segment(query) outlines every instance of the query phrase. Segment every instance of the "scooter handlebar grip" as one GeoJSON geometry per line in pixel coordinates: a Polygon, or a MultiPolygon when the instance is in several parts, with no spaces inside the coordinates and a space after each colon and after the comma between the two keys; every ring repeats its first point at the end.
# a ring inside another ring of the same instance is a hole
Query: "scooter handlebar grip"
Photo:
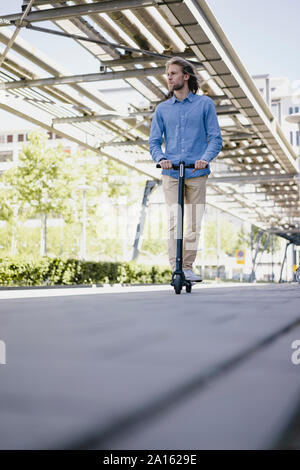
{"type": "MultiPolygon", "coordinates": [[[[185,165],[185,168],[193,168],[194,170],[194,164],[188,164],[190,165],[185,165]]],[[[174,165],[173,163],[172,168],[175,169],[179,169],[179,165],[178,164],[176,165],[177,164],[174,165]]],[[[156,168],[161,168],[161,166],[158,162],[156,165],[156,168]]]]}
{"type": "MultiPolygon", "coordinates": [[[[179,169],[179,166],[177,165],[172,165],[172,169],[179,169]]],[[[158,162],[158,164],[156,164],[156,168],[161,168],[161,166],[158,162]]]]}

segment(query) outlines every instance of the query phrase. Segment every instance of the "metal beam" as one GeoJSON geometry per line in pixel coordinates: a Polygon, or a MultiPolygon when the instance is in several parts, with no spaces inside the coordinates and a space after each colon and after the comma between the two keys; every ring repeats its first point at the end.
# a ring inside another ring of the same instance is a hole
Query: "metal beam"
{"type": "MultiPolygon", "coordinates": [[[[54,118],[52,121],[53,124],[73,123],[80,122],[103,121],[108,120],[124,119],[124,118],[128,119],[133,118],[133,119],[139,116],[152,116],[154,111],[139,111],[141,112],[126,113],[122,114],[118,113],[114,113],[98,115],[79,116],[62,118],[54,118]]],[[[216,109],[218,114],[221,113],[226,114],[228,111],[229,106],[217,106],[216,109]]],[[[1,83],[0,86],[1,89],[1,83]]]]}
{"type": "MultiPolygon", "coordinates": [[[[37,31],[68,38],[74,39],[76,40],[89,42],[97,44],[111,47],[123,50],[127,52],[143,54],[149,56],[161,59],[170,59],[171,56],[164,54],[162,54],[148,50],[149,49],[134,48],[120,44],[110,42],[106,40],[102,40],[90,38],[87,36],[82,36],[65,32],[50,29],[36,26],[34,26],[30,23],[26,24],[26,28],[37,31]]],[[[202,66],[202,62],[198,62],[198,65],[202,66]]],[[[196,61],[193,63],[197,65],[196,61]]]]}
{"type": "MultiPolygon", "coordinates": [[[[12,49],[22,56],[48,73],[53,76],[65,76],[66,72],[64,68],[54,62],[50,57],[43,53],[35,47],[31,46],[31,44],[18,37],[12,46],[12,49]]],[[[81,85],[75,83],[70,86],[78,93],[89,99],[92,102],[109,111],[114,109],[111,105],[98,94],[93,93],[81,85]]],[[[8,31],[0,29],[0,41],[7,45],[9,40],[8,31]]],[[[77,94],[76,98],[72,97],[72,101],[77,100],[77,94]]],[[[58,92],[57,88],[55,91],[58,92]]]]}
{"type": "Polygon", "coordinates": [[[120,141],[108,143],[103,143],[100,145],[100,149],[106,146],[112,147],[111,146],[121,147],[126,146],[148,145],[149,143],[149,141],[148,140],[136,139],[137,140],[128,141],[124,141],[120,142],[120,141]]]}
{"type": "Polygon", "coordinates": [[[247,183],[251,184],[256,183],[261,183],[282,182],[289,181],[293,180],[297,182],[298,174],[277,174],[275,175],[268,175],[246,176],[234,176],[212,177],[208,177],[208,184],[238,184],[247,183]]]}
{"type": "MultiPolygon", "coordinates": [[[[256,135],[252,135],[248,133],[243,134],[239,132],[240,133],[235,134],[225,135],[223,135],[223,140],[227,141],[225,142],[232,141],[243,141],[248,139],[253,140],[253,139],[257,139],[256,135]]],[[[232,114],[240,114],[237,111],[232,114]]],[[[226,113],[229,114],[230,114],[230,112],[226,113]]],[[[233,148],[232,150],[234,150],[233,148]]]]}
{"type": "MultiPolygon", "coordinates": [[[[270,153],[264,152],[258,147],[256,151],[256,153],[250,152],[251,148],[248,152],[247,147],[242,150],[241,150],[237,147],[233,148],[229,151],[224,149],[220,152],[219,157],[219,158],[242,157],[250,156],[251,157],[256,157],[260,156],[263,157],[267,157],[271,154],[270,153]],[[244,153],[239,153],[242,151],[244,153]]],[[[269,163],[276,163],[275,158],[273,162],[269,161],[269,163]]]]}
{"type": "MultiPolygon", "coordinates": [[[[238,102],[244,98],[246,98],[251,102],[248,110],[244,108],[250,123],[253,124],[254,129],[262,128],[261,135],[263,141],[267,141],[271,133],[270,144],[273,148],[278,147],[276,154],[277,159],[287,173],[298,172],[297,166],[295,163],[295,153],[283,133],[273,116],[271,111],[258,90],[253,81],[229,42],[209,7],[206,0],[183,0],[190,13],[191,21],[195,21],[195,32],[193,28],[193,37],[199,37],[205,34],[207,43],[211,44],[207,46],[208,52],[199,42],[199,47],[197,50],[197,41],[194,40],[193,49],[199,59],[203,60],[203,56],[220,57],[220,66],[225,65],[231,73],[227,80],[220,78],[216,81],[218,86],[227,94],[229,98],[238,102]]],[[[170,12],[171,19],[171,10],[167,4],[163,11],[170,12]]],[[[186,27],[185,32],[192,42],[191,35],[186,27]]],[[[181,25],[178,18],[178,26],[184,27],[184,23],[181,25]]],[[[214,64],[210,64],[212,69],[214,64]]],[[[208,72],[211,76],[210,68],[208,72]]]]}
{"type": "MultiPolygon", "coordinates": [[[[258,161],[254,163],[259,163],[270,164],[271,167],[273,162],[271,162],[267,157],[267,153],[265,157],[261,154],[256,154],[248,153],[243,155],[240,154],[236,155],[232,155],[228,154],[224,156],[219,156],[218,158],[219,162],[221,160],[233,159],[237,159],[242,158],[240,159],[251,158],[253,159],[258,158],[263,158],[263,161],[260,162],[258,161]]],[[[245,162],[239,162],[241,163],[246,164],[250,164],[253,162],[247,162],[249,161],[245,162]]]]}
{"type": "Polygon", "coordinates": [[[87,74],[68,76],[62,77],[31,80],[24,80],[12,82],[8,82],[0,83],[0,89],[16,89],[28,87],[35,87],[53,85],[68,84],[100,81],[142,77],[146,78],[149,76],[161,75],[165,73],[165,67],[158,67],[156,68],[152,68],[128,70],[114,72],[87,74]]]}
{"type": "MultiPolygon", "coordinates": [[[[233,106],[231,105],[224,105],[220,106],[216,106],[216,111],[218,115],[227,115],[236,114],[240,114],[240,111],[233,106]]],[[[231,137],[229,136],[228,136],[229,138],[231,137]]],[[[249,138],[249,133],[248,136],[249,138]]]]}
{"type": "MultiPolygon", "coordinates": [[[[136,166],[135,162],[125,161],[122,157],[118,158],[112,155],[106,153],[99,149],[94,147],[79,139],[70,134],[65,133],[60,130],[55,130],[56,133],[60,135],[64,138],[73,142],[74,142],[80,146],[97,153],[101,156],[104,156],[121,164],[132,170],[134,170],[141,174],[143,174],[148,177],[155,178],[155,175],[151,174],[151,172],[148,172],[143,169],[136,166]]],[[[32,123],[37,126],[51,132],[53,131],[53,128],[46,123],[39,120],[35,118],[30,115],[23,112],[15,107],[13,108],[5,104],[0,102],[0,109],[2,109],[32,123]]]]}
{"type": "Polygon", "coordinates": [[[135,239],[133,247],[133,253],[132,260],[136,260],[139,254],[139,246],[140,242],[143,232],[146,216],[146,213],[149,202],[149,199],[150,195],[157,186],[158,184],[157,180],[148,180],[145,185],[144,193],[143,197],[141,214],[140,215],[140,219],[138,224],[137,227],[135,239]]]}
{"type": "MultiPolygon", "coordinates": [[[[68,0],[35,0],[34,4],[35,8],[36,6],[45,5],[56,3],[64,3],[68,0]]],[[[29,0],[23,0],[22,9],[24,9],[29,2],[29,0]]]]}
{"type": "MultiPolygon", "coordinates": [[[[92,14],[109,12],[120,11],[126,9],[137,8],[141,8],[157,5],[157,0],[112,0],[109,1],[85,4],[81,5],[71,6],[35,11],[28,14],[26,21],[31,22],[29,23],[35,22],[68,19],[74,17],[82,16],[92,14]]],[[[7,24],[14,24],[19,22],[22,18],[22,14],[18,13],[2,16],[0,19],[0,26],[7,26],[7,24]]]]}
{"type": "Polygon", "coordinates": [[[122,119],[133,119],[139,116],[151,116],[153,113],[153,111],[147,111],[143,112],[135,112],[126,114],[114,113],[98,115],[79,116],[75,117],[58,118],[54,118],[52,121],[53,124],[76,123],[81,122],[102,121],[122,119]]]}
{"type": "MultiPolygon", "coordinates": [[[[48,33],[59,36],[71,38],[79,42],[79,44],[93,54],[96,58],[100,59],[94,52],[94,48],[89,47],[89,43],[100,45],[103,50],[109,53],[112,58],[116,58],[116,54],[120,56],[118,49],[122,49],[127,52],[137,52],[146,56],[151,56],[157,58],[157,57],[166,59],[168,57],[149,50],[145,51],[136,48],[132,48],[118,44],[109,42],[98,33],[91,26],[87,26],[86,21],[81,18],[74,18],[67,21],[59,21],[55,22],[63,31],[50,30],[45,28],[36,27],[30,24],[27,27],[31,29],[48,33]],[[86,34],[86,36],[81,36],[73,34],[70,30],[70,23],[72,23],[86,34]]],[[[155,85],[148,79],[143,78],[135,81],[134,85],[131,84],[141,94],[151,101],[165,99],[165,94],[155,85]]],[[[125,79],[129,84],[131,79],[125,79]]],[[[92,15],[93,18],[98,16],[96,15],[92,15]]],[[[158,79],[160,82],[160,77],[158,79]]]]}
{"type": "Polygon", "coordinates": [[[30,0],[27,5],[24,12],[22,14],[19,23],[16,28],[5,49],[3,53],[0,58],[0,67],[1,67],[5,59],[20,30],[23,22],[28,15],[34,0],[30,0]]]}
{"type": "Polygon", "coordinates": [[[267,230],[271,233],[275,234],[279,236],[288,235],[299,234],[300,236],[300,228],[296,229],[291,229],[293,230],[288,229],[282,230],[278,230],[278,228],[276,229],[267,230]]]}
{"type": "MultiPolygon", "coordinates": [[[[286,245],[285,249],[284,258],[282,262],[280,274],[279,283],[283,282],[282,281],[282,277],[284,265],[286,261],[287,255],[287,250],[288,248],[292,243],[290,240],[286,245]]],[[[285,235],[280,235],[283,236],[285,235]]]]}
{"type": "MultiPolygon", "coordinates": [[[[254,155],[259,156],[257,155],[265,156],[269,156],[271,152],[267,149],[269,151],[267,152],[262,152],[264,151],[262,150],[268,148],[264,146],[258,146],[248,145],[246,146],[238,146],[229,148],[229,149],[225,147],[224,146],[219,155],[219,158],[223,158],[223,157],[232,155],[233,153],[235,154],[238,152],[242,151],[245,153],[241,153],[237,154],[244,157],[248,151],[250,157],[251,155],[256,156],[254,155]],[[257,152],[255,153],[251,153],[250,150],[254,150],[257,152]]],[[[276,161],[274,157],[273,156],[274,161],[269,163],[276,163],[276,161]]],[[[223,132],[223,127],[222,130],[223,132]]]]}
{"type": "MultiPolygon", "coordinates": [[[[270,152],[267,146],[263,144],[248,144],[250,145],[245,145],[234,147],[228,148],[228,149],[226,148],[222,150],[222,154],[225,152],[237,151],[238,150],[243,150],[247,151],[251,149],[258,150],[267,149],[269,154],[270,152]]],[[[257,140],[259,139],[261,138],[257,138],[257,140]]]]}
{"type": "MultiPolygon", "coordinates": [[[[123,58],[112,60],[103,60],[102,63],[103,66],[112,67],[122,66],[126,65],[130,65],[141,64],[141,65],[148,64],[151,62],[161,63],[165,63],[167,59],[162,57],[153,58],[149,57],[138,57],[126,56],[123,58]]],[[[186,60],[190,60],[190,62],[195,62],[197,69],[204,69],[204,66],[201,66],[193,52],[186,52],[182,53],[178,52],[176,53],[168,53],[167,55],[170,57],[181,57],[186,60]],[[194,60],[189,59],[195,59],[194,60]]],[[[227,98],[224,94],[223,99],[227,98]]]]}

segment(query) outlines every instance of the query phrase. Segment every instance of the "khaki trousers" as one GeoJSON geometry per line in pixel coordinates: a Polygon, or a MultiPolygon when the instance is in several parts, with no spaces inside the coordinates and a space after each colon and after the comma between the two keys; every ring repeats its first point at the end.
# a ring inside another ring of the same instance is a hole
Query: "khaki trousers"
{"type": "MultiPolygon", "coordinates": [[[[185,179],[185,195],[184,218],[183,260],[183,269],[191,269],[196,257],[201,227],[201,223],[205,208],[206,194],[206,184],[208,175],[202,175],[204,176],[185,179]]],[[[162,175],[162,182],[164,195],[168,213],[168,247],[169,261],[173,272],[176,267],[177,214],[178,212],[178,180],[168,175],[162,175]]]]}

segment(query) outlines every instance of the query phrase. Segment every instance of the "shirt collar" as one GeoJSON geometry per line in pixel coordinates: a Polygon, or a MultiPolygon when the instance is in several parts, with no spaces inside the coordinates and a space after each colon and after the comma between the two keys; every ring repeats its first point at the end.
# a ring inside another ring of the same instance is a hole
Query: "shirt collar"
{"type": "MultiPolygon", "coordinates": [[[[194,93],[191,91],[190,91],[186,98],[183,101],[187,100],[191,102],[193,101],[194,97],[194,93]]],[[[174,93],[171,99],[171,103],[174,104],[175,102],[179,102],[181,101],[177,99],[175,95],[174,93]]]]}

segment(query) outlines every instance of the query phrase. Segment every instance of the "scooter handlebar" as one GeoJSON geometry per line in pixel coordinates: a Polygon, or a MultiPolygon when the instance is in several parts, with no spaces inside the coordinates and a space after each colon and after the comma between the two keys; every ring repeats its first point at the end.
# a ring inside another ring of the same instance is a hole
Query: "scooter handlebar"
{"type": "MultiPolygon", "coordinates": [[[[177,170],[179,170],[180,165],[178,164],[172,164],[172,169],[177,170]]],[[[195,164],[185,164],[184,167],[186,168],[190,168],[194,169],[195,164]]],[[[156,168],[161,168],[161,166],[158,162],[156,165],[156,168]]]]}

